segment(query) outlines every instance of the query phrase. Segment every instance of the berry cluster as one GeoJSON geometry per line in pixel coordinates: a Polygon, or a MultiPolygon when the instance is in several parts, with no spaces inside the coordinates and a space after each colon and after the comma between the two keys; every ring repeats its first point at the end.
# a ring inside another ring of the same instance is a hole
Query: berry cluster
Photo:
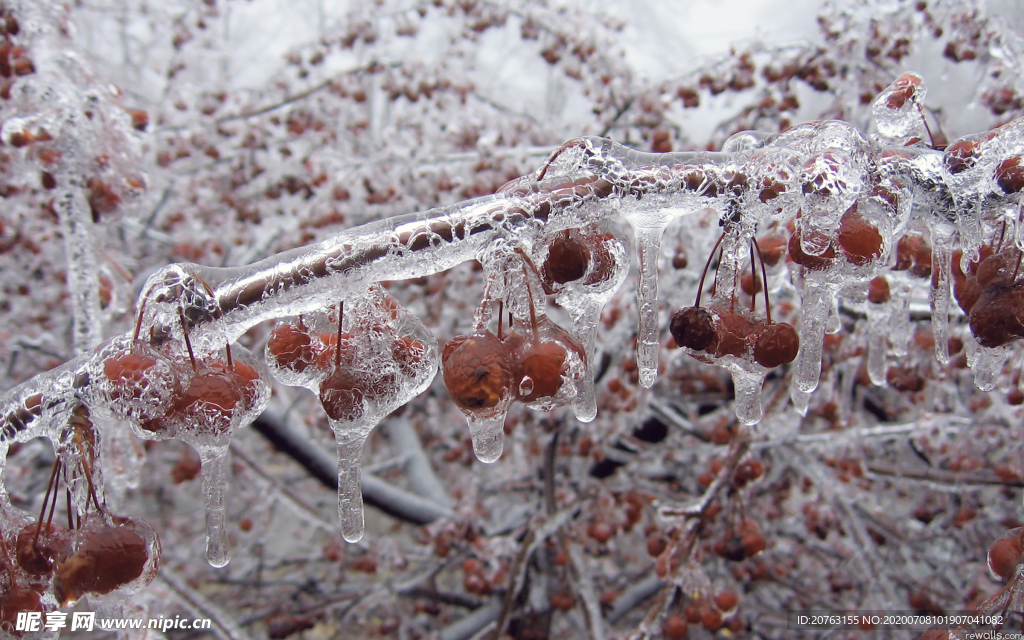
{"type": "Polygon", "coordinates": [[[360,485],[360,457],[365,440],[379,421],[420,392],[429,384],[436,370],[437,346],[426,328],[379,285],[373,285],[363,296],[350,296],[348,306],[343,302],[338,306],[333,325],[329,313],[297,318],[294,323],[282,323],[275,328],[267,344],[267,359],[275,376],[286,384],[306,386],[316,393],[337,438],[339,485],[339,511],[344,538],[353,543],[363,536],[362,495],[360,485]]]}

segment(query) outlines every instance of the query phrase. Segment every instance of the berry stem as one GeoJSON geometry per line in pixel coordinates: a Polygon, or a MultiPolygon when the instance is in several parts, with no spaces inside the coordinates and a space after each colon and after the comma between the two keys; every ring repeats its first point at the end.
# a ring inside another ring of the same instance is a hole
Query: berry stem
{"type": "Polygon", "coordinates": [[[714,255],[725,236],[724,231],[718,239],[712,249],[702,271],[695,303],[695,307],[699,308],[702,293],[707,272],[709,268],[714,255]]]}
{"type": "Polygon", "coordinates": [[[498,300],[498,319],[497,336],[500,342],[503,338],[503,317],[504,313],[503,306],[503,300],[498,300]]]}
{"type": "Polygon", "coordinates": [[[193,370],[197,372],[197,364],[191,344],[189,336],[188,327],[182,310],[179,306],[178,313],[182,328],[184,341],[188,352],[193,370]]]}
{"type": "Polygon", "coordinates": [[[39,549],[37,544],[43,520],[47,506],[50,501],[51,491],[54,490],[56,477],[61,463],[58,457],[54,463],[48,483],[47,488],[37,522],[37,525],[32,544],[34,550],[38,553],[39,549]]]}
{"type": "Polygon", "coordinates": [[[540,277],[539,272],[531,259],[522,248],[518,247],[514,250],[523,257],[524,261],[523,267],[524,277],[524,281],[529,299],[531,322],[534,339],[538,341],[540,340],[534,300],[532,290],[530,283],[530,274],[527,267],[531,269],[539,281],[540,277]]]}
{"type": "Polygon", "coordinates": [[[751,287],[752,292],[751,299],[751,313],[754,314],[756,307],[757,291],[756,293],[757,278],[756,265],[753,246],[752,243],[749,247],[749,251],[751,263],[751,274],[752,278],[751,287]]]}
{"type": "Polygon", "coordinates": [[[759,258],[762,275],[762,285],[764,293],[766,309],[766,316],[768,324],[772,325],[771,310],[767,285],[767,280],[765,264],[763,259],[763,255],[760,249],[756,239],[752,237],[751,240],[759,258]]]}
{"type": "Polygon", "coordinates": [[[229,369],[234,369],[231,349],[230,344],[226,344],[225,348],[226,352],[226,359],[229,369]]]}
{"type": "Polygon", "coordinates": [[[334,364],[336,369],[340,367],[340,357],[342,336],[343,334],[342,329],[342,325],[344,313],[344,302],[343,300],[339,302],[337,341],[334,357],[334,364]]]}

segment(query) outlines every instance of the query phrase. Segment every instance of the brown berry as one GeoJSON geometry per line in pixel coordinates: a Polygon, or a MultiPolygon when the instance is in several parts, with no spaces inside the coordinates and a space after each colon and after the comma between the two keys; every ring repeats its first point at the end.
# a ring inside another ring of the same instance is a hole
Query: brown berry
{"type": "Polygon", "coordinates": [[[61,606],[65,606],[76,601],[88,593],[104,595],[135,580],[141,576],[149,557],[146,541],[140,533],[125,525],[84,531],[84,542],[80,544],[73,555],[58,563],[54,586],[54,591],[61,606]]]}
{"type": "Polygon", "coordinates": [[[489,331],[477,335],[456,337],[446,345],[442,354],[442,369],[445,385],[456,404],[465,411],[475,411],[494,408],[510,400],[519,379],[516,375],[514,359],[510,348],[489,331]]]}

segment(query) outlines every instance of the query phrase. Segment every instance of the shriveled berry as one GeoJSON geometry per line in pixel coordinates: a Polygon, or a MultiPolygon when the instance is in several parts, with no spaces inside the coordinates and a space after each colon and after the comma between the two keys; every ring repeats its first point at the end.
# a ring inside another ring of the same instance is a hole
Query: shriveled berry
{"type": "Polygon", "coordinates": [[[753,353],[755,361],[767,368],[773,368],[793,361],[797,356],[799,349],[799,337],[793,326],[788,323],[773,323],[762,328],[755,339],[753,353]]]}
{"type": "Polygon", "coordinates": [[[664,535],[660,534],[653,534],[647,539],[646,546],[648,555],[654,558],[659,557],[667,549],[668,541],[664,535]]]}
{"type": "Polygon", "coordinates": [[[908,101],[914,97],[922,83],[922,79],[915,74],[910,73],[906,73],[897,78],[890,86],[890,92],[886,99],[885,105],[890,109],[902,109],[908,101]]]}
{"type": "Polygon", "coordinates": [[[715,338],[715,325],[714,316],[706,309],[699,307],[687,307],[675,313],[670,323],[670,332],[678,345],[687,348],[697,351],[703,351],[711,345],[715,338]]]}
{"type": "Polygon", "coordinates": [[[490,332],[455,338],[446,345],[442,354],[442,371],[445,385],[456,404],[463,410],[474,411],[493,408],[509,400],[518,381],[513,355],[509,347],[490,332]]]}
{"type": "Polygon", "coordinates": [[[882,254],[883,239],[877,228],[861,215],[851,210],[844,214],[840,222],[838,233],[838,243],[848,261],[857,266],[863,266],[878,258],[882,254]]]}

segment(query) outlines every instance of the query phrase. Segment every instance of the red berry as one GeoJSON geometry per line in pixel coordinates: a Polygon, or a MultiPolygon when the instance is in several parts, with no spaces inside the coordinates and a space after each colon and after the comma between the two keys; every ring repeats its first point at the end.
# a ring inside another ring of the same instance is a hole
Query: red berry
{"type": "Polygon", "coordinates": [[[80,531],[85,538],[72,555],[65,560],[58,562],[54,586],[55,594],[62,607],[75,602],[88,593],[103,595],[115,590],[135,580],[141,576],[149,559],[149,552],[145,538],[131,526],[118,526],[107,528],[104,524],[103,528],[80,531]]]}
{"type": "Polygon", "coordinates": [[[685,640],[688,634],[688,626],[686,621],[683,617],[673,614],[666,618],[663,628],[663,635],[669,640],[685,640]]]}
{"type": "Polygon", "coordinates": [[[114,400],[127,399],[138,400],[148,386],[148,370],[157,364],[156,356],[145,347],[137,346],[132,351],[128,351],[107,359],[103,364],[104,376],[114,385],[110,395],[114,400]]]}
{"type": "Polygon", "coordinates": [[[1019,304],[1017,300],[1020,294],[1021,286],[1016,285],[1009,287],[991,287],[983,291],[969,313],[969,327],[980,345],[991,348],[998,347],[1024,336],[1024,328],[1015,311],[1019,304]]]}
{"type": "Polygon", "coordinates": [[[1000,163],[996,170],[995,174],[997,183],[1004,193],[1010,194],[1019,192],[1024,190],[1024,156],[1016,156],[1007,159],[1000,163]]]}
{"type": "Polygon", "coordinates": [[[363,403],[364,397],[365,381],[351,371],[343,367],[339,367],[326,379],[320,385],[319,398],[322,406],[329,417],[336,421],[353,422],[363,417],[365,410],[363,403]]]}
{"type": "Polygon", "coordinates": [[[979,143],[976,139],[965,138],[956,141],[947,147],[944,153],[944,163],[948,171],[952,174],[957,174],[968,170],[974,167],[980,154],[979,143]]]}
{"type": "Polygon", "coordinates": [[[915,74],[906,73],[902,75],[894,81],[890,87],[890,92],[886,99],[886,106],[890,109],[901,109],[905,106],[906,102],[915,96],[922,82],[921,78],[915,74]]]}
{"type": "MultiPolygon", "coordinates": [[[[789,254],[795,263],[800,265],[807,269],[816,271],[826,269],[832,264],[836,254],[834,244],[830,243],[827,249],[820,255],[813,255],[805,253],[802,247],[799,233],[795,233],[791,235],[788,246],[789,254]]],[[[808,232],[815,237],[824,240],[824,236],[818,232],[808,232]]]]}
{"type": "Polygon", "coordinates": [[[739,599],[736,593],[732,591],[724,591],[717,594],[714,599],[716,608],[723,613],[727,613],[733,610],[739,603],[739,599]]]}
{"type": "Polygon", "coordinates": [[[65,557],[71,550],[71,539],[68,531],[56,525],[31,523],[23,528],[19,533],[16,540],[16,558],[18,566],[27,573],[34,576],[48,576],[53,573],[54,564],[58,558],[65,557]]]}
{"type": "Polygon", "coordinates": [[[775,266],[786,255],[787,247],[787,241],[784,235],[780,234],[772,234],[758,239],[757,243],[763,260],[766,266],[771,267],[775,266]]]}
{"type": "Polygon", "coordinates": [[[475,411],[494,408],[509,401],[519,380],[511,348],[488,331],[477,335],[457,337],[447,344],[442,353],[442,371],[445,385],[456,404],[465,411],[475,411]]]}
{"type": "Polygon", "coordinates": [[[755,339],[753,352],[754,360],[763,367],[772,368],[791,362],[796,358],[799,350],[799,337],[792,325],[785,323],[773,323],[762,328],[755,339]]]}
{"type": "Polygon", "coordinates": [[[675,313],[670,323],[670,332],[678,345],[696,351],[703,351],[711,345],[715,338],[715,325],[714,316],[706,309],[699,307],[687,307],[675,313]]]}
{"type": "Polygon", "coordinates": [[[302,329],[292,324],[279,324],[273,331],[267,345],[267,350],[281,367],[299,373],[303,372],[313,361],[314,354],[310,335],[302,329]]]}
{"type": "Polygon", "coordinates": [[[882,304],[886,302],[890,299],[890,288],[888,282],[884,276],[878,276],[870,281],[868,291],[868,301],[875,304],[882,304]]]}
{"type": "Polygon", "coordinates": [[[988,564],[991,571],[997,576],[1008,582],[1015,575],[1017,567],[1020,562],[1023,549],[1021,545],[1021,529],[1015,529],[995,542],[990,548],[988,555],[988,564]]]}
{"type": "Polygon", "coordinates": [[[838,243],[848,261],[857,266],[863,266],[878,258],[882,254],[883,239],[877,228],[870,223],[867,219],[857,213],[856,209],[852,208],[845,213],[840,221],[838,232],[838,243]]]}
{"type": "Polygon", "coordinates": [[[568,368],[566,364],[567,353],[565,347],[557,342],[543,341],[538,343],[533,341],[520,360],[523,376],[531,378],[533,382],[532,391],[518,398],[526,404],[542,398],[549,398],[557,395],[562,385],[562,377],[568,368]]]}
{"type": "Polygon", "coordinates": [[[590,261],[590,252],[584,240],[577,231],[564,230],[550,246],[547,258],[542,269],[545,280],[563,284],[578,280],[585,275],[590,261]]]}
{"type": "Polygon", "coordinates": [[[661,534],[654,534],[649,537],[646,543],[647,554],[653,558],[661,556],[667,548],[668,544],[667,538],[661,534]]]}
{"type": "Polygon", "coordinates": [[[720,358],[729,355],[739,358],[745,357],[749,353],[751,340],[754,332],[754,326],[750,319],[743,315],[732,311],[718,311],[719,320],[715,328],[715,340],[707,351],[713,351],[716,357],[720,358]]]}

